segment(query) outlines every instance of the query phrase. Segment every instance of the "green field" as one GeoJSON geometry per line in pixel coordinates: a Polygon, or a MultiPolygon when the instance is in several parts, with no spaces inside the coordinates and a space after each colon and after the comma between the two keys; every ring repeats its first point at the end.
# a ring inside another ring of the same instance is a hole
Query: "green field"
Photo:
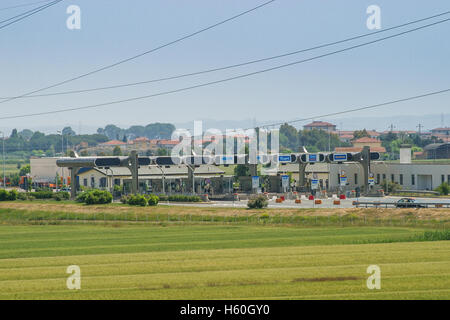
{"type": "Polygon", "coordinates": [[[421,228],[360,226],[356,227],[321,226],[311,227],[263,225],[203,224],[167,224],[123,223],[52,225],[12,225],[4,221],[0,228],[0,299],[440,299],[450,299],[450,241],[424,241],[423,235],[426,230],[421,228]],[[369,290],[366,286],[366,268],[374,263],[381,268],[381,290],[369,290]],[[81,269],[81,290],[68,290],[66,268],[70,265],[78,265],[81,269]]]}

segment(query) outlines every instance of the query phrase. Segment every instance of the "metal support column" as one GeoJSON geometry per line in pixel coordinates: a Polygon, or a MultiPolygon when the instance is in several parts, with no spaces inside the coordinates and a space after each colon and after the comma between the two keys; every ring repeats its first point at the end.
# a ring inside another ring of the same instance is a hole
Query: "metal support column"
{"type": "Polygon", "coordinates": [[[360,162],[363,168],[363,175],[365,190],[364,188],[364,193],[367,194],[369,193],[369,183],[368,178],[369,180],[370,164],[370,147],[368,146],[364,146],[364,147],[361,154],[361,158],[360,162]]]}
{"type": "Polygon", "coordinates": [[[190,165],[187,165],[188,173],[188,179],[187,186],[187,190],[193,194],[195,194],[195,178],[194,173],[195,167],[190,165]]]}
{"type": "Polygon", "coordinates": [[[299,162],[299,173],[298,188],[306,187],[305,186],[305,175],[306,163],[299,162]]]}
{"type": "Polygon", "coordinates": [[[79,167],[71,167],[73,168],[69,168],[69,169],[71,173],[71,192],[70,196],[72,200],[76,198],[77,190],[78,187],[77,182],[77,175],[80,169],[79,167]]]}
{"type": "Polygon", "coordinates": [[[138,169],[139,165],[138,164],[138,156],[137,151],[133,150],[130,154],[129,158],[128,167],[131,172],[132,176],[132,180],[131,191],[133,194],[137,194],[139,191],[139,186],[138,169]]]}

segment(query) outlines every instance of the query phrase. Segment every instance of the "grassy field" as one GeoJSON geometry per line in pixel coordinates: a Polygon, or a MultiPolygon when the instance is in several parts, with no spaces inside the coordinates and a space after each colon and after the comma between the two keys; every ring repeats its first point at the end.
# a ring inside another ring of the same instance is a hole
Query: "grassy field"
{"type": "MultiPolygon", "coordinates": [[[[248,222],[218,221],[217,216],[262,215],[245,209],[229,212],[221,210],[211,212],[209,208],[160,207],[156,208],[132,208],[118,205],[86,207],[70,203],[65,204],[33,203],[27,208],[25,203],[1,203],[0,211],[0,299],[450,299],[450,241],[441,241],[442,237],[448,240],[448,230],[444,232],[441,225],[398,226],[394,225],[380,226],[376,224],[359,225],[331,223],[327,225],[286,223],[282,225],[254,219],[248,222]],[[215,216],[216,220],[192,220],[146,221],[67,219],[67,214],[92,215],[108,211],[112,217],[119,212],[133,212],[134,216],[144,217],[147,213],[174,216],[215,216]],[[377,264],[381,269],[381,290],[369,290],[366,286],[367,266],[377,264]],[[81,290],[68,290],[66,268],[70,265],[78,265],[81,269],[81,290]],[[32,212],[42,214],[45,219],[25,219],[32,212]]],[[[270,216],[302,216],[302,210],[264,212],[270,216]]],[[[431,218],[441,220],[446,218],[421,211],[416,221],[431,218]]],[[[306,217],[332,215],[321,210],[304,212],[306,217]]],[[[362,209],[351,213],[355,217],[372,214],[362,209]]],[[[389,217],[382,210],[379,217],[389,217]]]]}

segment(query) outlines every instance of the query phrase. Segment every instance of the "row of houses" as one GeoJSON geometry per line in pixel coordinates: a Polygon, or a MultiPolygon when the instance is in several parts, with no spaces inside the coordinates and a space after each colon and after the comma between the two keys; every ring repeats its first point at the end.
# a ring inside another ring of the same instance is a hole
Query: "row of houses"
{"type": "MultiPolygon", "coordinates": [[[[424,138],[433,136],[446,142],[450,142],[450,127],[441,127],[435,128],[427,132],[421,132],[408,130],[400,131],[388,131],[378,132],[375,130],[367,130],[368,137],[375,139],[379,139],[380,135],[391,133],[399,135],[406,134],[418,134],[424,138]]],[[[313,130],[311,129],[321,130],[336,134],[343,142],[351,142],[354,138],[354,131],[343,131],[337,130],[337,126],[329,122],[319,121],[314,121],[304,126],[304,130],[313,130]]]]}

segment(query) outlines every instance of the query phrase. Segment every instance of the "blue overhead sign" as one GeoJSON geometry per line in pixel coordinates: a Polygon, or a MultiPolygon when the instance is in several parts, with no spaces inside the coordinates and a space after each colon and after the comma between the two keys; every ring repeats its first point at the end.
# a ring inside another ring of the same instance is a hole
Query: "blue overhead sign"
{"type": "Polygon", "coordinates": [[[279,155],[278,160],[281,163],[287,163],[289,162],[290,164],[291,160],[291,155],[279,155]]]}
{"type": "Polygon", "coordinates": [[[342,161],[347,161],[348,157],[347,159],[347,153],[343,153],[341,154],[333,154],[333,161],[344,162],[342,161]]]}
{"type": "Polygon", "coordinates": [[[318,155],[316,154],[308,154],[308,162],[317,162],[318,160],[318,155]]]}

